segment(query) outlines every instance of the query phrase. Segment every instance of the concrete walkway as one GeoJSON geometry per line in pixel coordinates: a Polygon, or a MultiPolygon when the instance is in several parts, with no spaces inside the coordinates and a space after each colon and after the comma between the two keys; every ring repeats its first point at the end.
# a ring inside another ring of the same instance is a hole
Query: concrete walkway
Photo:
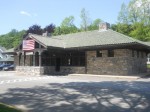
{"type": "MultiPolygon", "coordinates": [[[[142,76],[143,75],[138,75],[126,76],[112,75],[100,75],[86,74],[68,74],[71,76],[80,76],[78,77],[82,76],[93,77],[105,78],[109,78],[120,79],[131,79],[135,80],[141,78],[142,76]]],[[[143,74],[144,77],[146,74],[143,74]]]]}

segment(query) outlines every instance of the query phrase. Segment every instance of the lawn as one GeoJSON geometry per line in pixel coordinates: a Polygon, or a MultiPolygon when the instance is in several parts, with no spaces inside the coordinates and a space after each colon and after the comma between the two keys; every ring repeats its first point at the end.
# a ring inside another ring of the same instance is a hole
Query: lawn
{"type": "Polygon", "coordinates": [[[22,112],[21,110],[14,108],[16,107],[11,106],[1,103],[0,104],[0,112],[22,112]]]}

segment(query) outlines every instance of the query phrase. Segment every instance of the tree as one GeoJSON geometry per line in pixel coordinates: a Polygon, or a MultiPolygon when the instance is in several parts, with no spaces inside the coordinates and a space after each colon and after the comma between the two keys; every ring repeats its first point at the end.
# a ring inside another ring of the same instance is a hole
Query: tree
{"type": "Polygon", "coordinates": [[[98,30],[100,23],[104,22],[100,19],[95,19],[92,24],[87,28],[90,30],[98,30]]]}
{"type": "Polygon", "coordinates": [[[132,29],[132,25],[120,23],[116,24],[111,25],[111,29],[112,29],[118,32],[129,36],[130,32],[134,29],[132,29]]]}
{"type": "Polygon", "coordinates": [[[53,34],[54,36],[61,35],[61,28],[60,27],[56,27],[53,34]]]}
{"type": "Polygon", "coordinates": [[[119,23],[115,25],[112,25],[112,29],[116,31],[132,37],[143,41],[147,41],[150,40],[150,32],[149,34],[150,28],[150,1],[148,0],[131,0],[127,6],[126,8],[125,4],[122,4],[121,11],[119,12],[118,19],[119,23]]]}
{"type": "Polygon", "coordinates": [[[21,31],[17,33],[16,34],[14,37],[13,43],[12,41],[13,47],[14,47],[18,46],[21,41],[22,41],[22,37],[25,35],[26,31],[24,30],[21,31]]]}
{"type": "Polygon", "coordinates": [[[148,0],[136,0],[137,8],[138,8],[141,21],[145,23],[143,24],[150,24],[150,1],[148,0]]]}
{"type": "Polygon", "coordinates": [[[14,37],[18,32],[16,29],[12,29],[8,34],[10,37],[14,37]]]}
{"type": "Polygon", "coordinates": [[[35,34],[42,35],[43,31],[41,27],[41,26],[35,24],[35,25],[30,26],[28,30],[27,29],[27,34],[31,33],[35,34]]]}
{"type": "Polygon", "coordinates": [[[22,38],[26,31],[23,30],[23,31],[18,32],[18,31],[14,29],[12,30],[8,33],[4,35],[1,35],[0,38],[1,38],[0,41],[0,45],[8,49],[15,47],[21,42],[22,38]]]}
{"type": "Polygon", "coordinates": [[[150,35],[149,30],[150,32],[150,26],[146,25],[145,24],[141,22],[142,23],[137,23],[132,26],[133,28],[134,29],[130,32],[130,36],[142,41],[146,41],[150,40],[150,35]]]}
{"type": "Polygon", "coordinates": [[[121,9],[119,13],[118,18],[119,23],[127,24],[128,22],[128,10],[125,4],[124,3],[121,5],[121,9]]]}
{"type": "Polygon", "coordinates": [[[140,21],[140,16],[139,13],[140,15],[139,10],[137,3],[135,2],[138,0],[131,0],[128,5],[128,16],[129,22],[134,24],[135,23],[140,21]]]}
{"type": "Polygon", "coordinates": [[[81,22],[81,28],[83,31],[87,31],[89,26],[90,26],[90,18],[88,16],[88,12],[83,8],[81,11],[81,12],[80,16],[82,21],[81,22]]]}
{"type": "Polygon", "coordinates": [[[59,30],[61,33],[62,34],[66,34],[78,32],[78,28],[74,25],[74,17],[72,16],[68,16],[70,17],[66,17],[62,22],[59,30]]]}
{"type": "Polygon", "coordinates": [[[49,25],[44,28],[44,32],[48,31],[46,32],[50,33],[53,33],[55,29],[55,25],[53,24],[51,24],[49,25]]]}
{"type": "Polygon", "coordinates": [[[70,17],[66,17],[63,21],[62,20],[61,27],[69,27],[74,26],[74,22],[73,24],[75,18],[73,17],[75,16],[68,16],[70,17]]]}

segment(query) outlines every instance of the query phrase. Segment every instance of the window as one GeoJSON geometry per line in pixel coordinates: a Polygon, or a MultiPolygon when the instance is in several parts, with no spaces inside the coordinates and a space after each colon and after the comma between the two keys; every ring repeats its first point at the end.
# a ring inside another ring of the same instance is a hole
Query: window
{"type": "Polygon", "coordinates": [[[35,48],[39,48],[40,45],[36,42],[35,43],[35,48]]]}
{"type": "Polygon", "coordinates": [[[60,59],[60,65],[63,66],[85,66],[85,52],[69,52],[59,53],[55,53],[47,51],[45,52],[43,52],[41,57],[42,59],[42,66],[55,66],[56,64],[56,58],[59,57],[60,59]]]}
{"type": "Polygon", "coordinates": [[[80,57],[80,66],[85,66],[85,56],[81,56],[83,57],[80,57]]]}
{"type": "Polygon", "coordinates": [[[79,65],[80,63],[79,57],[75,56],[76,57],[72,57],[72,65],[79,65]]]}
{"type": "Polygon", "coordinates": [[[96,52],[96,57],[102,57],[102,52],[98,50],[96,52]]]}
{"type": "Polygon", "coordinates": [[[108,57],[114,57],[114,50],[108,50],[108,57]]]}

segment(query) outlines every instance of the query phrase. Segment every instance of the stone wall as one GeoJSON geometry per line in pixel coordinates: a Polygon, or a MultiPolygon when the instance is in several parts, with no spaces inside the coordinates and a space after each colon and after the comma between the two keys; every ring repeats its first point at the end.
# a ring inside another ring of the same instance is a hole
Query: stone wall
{"type": "Polygon", "coordinates": [[[75,73],[78,74],[85,74],[85,67],[71,66],[72,67],[68,66],[62,66],[60,69],[61,74],[62,73],[66,73],[73,74],[75,73]]]}
{"type": "Polygon", "coordinates": [[[134,57],[132,57],[132,50],[126,49],[117,49],[115,50],[114,51],[114,57],[108,57],[107,54],[107,50],[102,50],[102,57],[96,57],[96,51],[87,51],[87,73],[90,74],[99,74],[106,75],[104,74],[113,75],[125,75],[134,74],[145,73],[146,71],[146,53],[144,53],[144,57],[142,59],[140,55],[138,59],[136,53],[134,57]]]}
{"type": "Polygon", "coordinates": [[[18,74],[24,75],[37,76],[45,74],[44,73],[44,67],[40,67],[26,66],[16,66],[16,70],[18,74]]]}
{"type": "Polygon", "coordinates": [[[85,74],[85,67],[71,66],[62,66],[60,67],[60,71],[58,72],[55,71],[55,66],[45,66],[44,69],[44,74],[70,74],[75,73],[80,74],[78,73],[83,74],[85,74]]]}
{"type": "Polygon", "coordinates": [[[55,66],[48,66],[40,67],[26,66],[17,66],[16,69],[17,73],[25,75],[29,75],[33,76],[37,75],[36,76],[47,74],[48,75],[62,75],[60,74],[67,75],[73,73],[81,73],[79,74],[85,73],[85,67],[74,67],[70,66],[69,68],[69,66],[65,66],[61,67],[59,72],[56,72],[55,70],[55,66]]]}
{"type": "Polygon", "coordinates": [[[135,57],[134,55],[134,57],[130,57],[128,60],[129,71],[129,75],[130,73],[134,74],[145,73],[147,72],[147,58],[146,53],[143,53],[143,59],[140,52],[139,55],[139,57],[138,57],[136,52],[134,52],[135,57]]]}

